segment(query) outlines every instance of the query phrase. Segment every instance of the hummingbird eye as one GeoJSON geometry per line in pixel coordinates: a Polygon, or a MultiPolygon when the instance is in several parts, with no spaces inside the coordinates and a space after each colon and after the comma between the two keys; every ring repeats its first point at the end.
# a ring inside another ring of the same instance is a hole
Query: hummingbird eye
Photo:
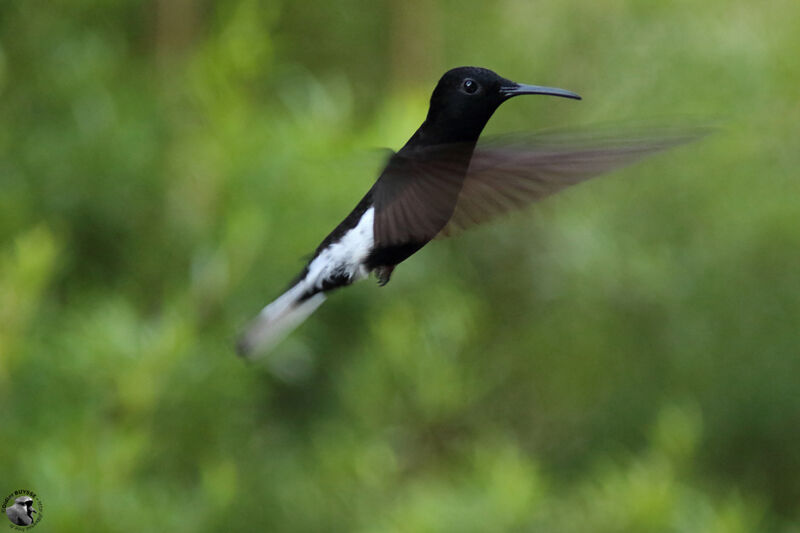
{"type": "Polygon", "coordinates": [[[468,78],[463,81],[462,87],[462,91],[468,94],[473,94],[477,92],[479,88],[478,83],[472,79],[468,78]]]}

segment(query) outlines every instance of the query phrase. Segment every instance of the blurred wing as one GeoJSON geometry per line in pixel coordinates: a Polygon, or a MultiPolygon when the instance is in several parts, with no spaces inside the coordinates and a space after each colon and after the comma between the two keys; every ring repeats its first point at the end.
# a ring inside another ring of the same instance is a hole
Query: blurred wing
{"type": "Polygon", "coordinates": [[[562,132],[496,138],[478,146],[475,150],[454,211],[448,223],[439,236],[446,237],[495,218],[505,213],[519,209],[570,186],[638,161],[644,157],[698,139],[711,131],[706,128],[693,129],[629,130],[622,133],[605,130],[594,130],[582,133],[562,132]]]}
{"type": "Polygon", "coordinates": [[[436,146],[408,153],[399,153],[392,157],[383,173],[372,189],[373,200],[375,208],[375,243],[377,248],[411,244],[423,244],[434,238],[445,226],[451,218],[455,209],[468,167],[471,147],[456,144],[436,146]]]}

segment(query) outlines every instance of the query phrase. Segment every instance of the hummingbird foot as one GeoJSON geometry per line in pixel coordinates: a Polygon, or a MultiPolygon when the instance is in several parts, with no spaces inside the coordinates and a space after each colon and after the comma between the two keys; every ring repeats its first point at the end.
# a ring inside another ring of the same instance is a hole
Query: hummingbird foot
{"type": "Polygon", "coordinates": [[[378,285],[381,287],[385,286],[390,280],[393,271],[395,267],[394,265],[378,266],[374,271],[377,277],[378,285]]]}

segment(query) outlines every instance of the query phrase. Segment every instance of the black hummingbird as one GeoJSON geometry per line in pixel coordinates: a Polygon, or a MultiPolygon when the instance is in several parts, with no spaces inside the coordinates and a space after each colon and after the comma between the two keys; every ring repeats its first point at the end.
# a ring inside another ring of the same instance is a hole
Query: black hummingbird
{"type": "Polygon", "coordinates": [[[633,138],[557,135],[518,136],[477,144],[483,128],[498,107],[513,96],[535,94],[548,95],[580,100],[576,93],[556,88],[521,84],[508,80],[485,68],[459,67],[448,71],[442,76],[433,92],[426,120],[401,149],[390,157],[377,181],[352,211],[321,243],[307,264],[285,292],[262,310],[240,337],[237,347],[242,356],[272,347],[321,305],[330,291],[353,283],[375,273],[381,286],[387,284],[395,267],[437,236],[444,236],[490,219],[499,214],[522,207],[564,188],[632,162],[646,155],[689,140],[697,135],[665,135],[633,138]]]}

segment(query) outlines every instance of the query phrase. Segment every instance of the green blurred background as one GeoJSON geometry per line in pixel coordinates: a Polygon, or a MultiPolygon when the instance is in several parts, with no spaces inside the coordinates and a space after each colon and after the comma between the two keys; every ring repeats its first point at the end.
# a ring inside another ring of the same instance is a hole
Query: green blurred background
{"type": "Polygon", "coordinates": [[[8,1],[0,5],[0,490],[34,489],[46,505],[39,531],[556,532],[800,532],[800,84],[800,4],[795,0],[440,1],[406,0],[311,2],[236,0],[8,1]],[[563,193],[533,209],[455,239],[436,242],[399,267],[386,289],[364,282],[336,295],[261,364],[245,364],[231,350],[238,328],[283,288],[324,235],[348,213],[377,175],[379,147],[399,148],[422,121],[432,87],[446,68],[466,64],[487,66],[514,80],[565,87],[585,96],[582,102],[530,97],[503,105],[486,129],[490,133],[655,117],[723,120],[723,129],[712,137],[563,193]]]}

